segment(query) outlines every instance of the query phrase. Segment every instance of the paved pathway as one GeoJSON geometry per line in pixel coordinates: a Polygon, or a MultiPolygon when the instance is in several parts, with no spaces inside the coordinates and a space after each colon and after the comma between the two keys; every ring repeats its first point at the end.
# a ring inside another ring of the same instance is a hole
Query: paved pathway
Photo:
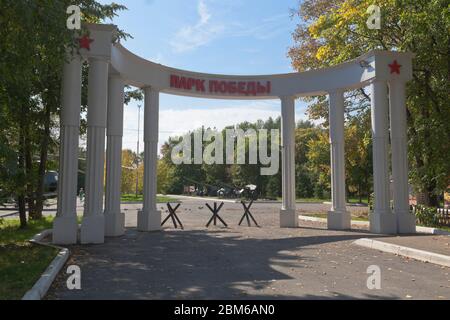
{"type": "Polygon", "coordinates": [[[270,299],[349,299],[353,298],[420,299],[450,299],[450,269],[403,258],[352,245],[353,240],[373,236],[362,230],[341,232],[325,230],[323,224],[302,222],[302,229],[281,229],[277,226],[279,208],[275,206],[255,204],[252,211],[262,228],[236,227],[243,213],[240,204],[226,204],[221,215],[231,227],[227,229],[204,227],[210,216],[209,210],[200,202],[192,200],[183,202],[179,215],[185,226],[185,231],[168,230],[158,233],[140,233],[135,230],[137,206],[128,205],[126,212],[128,230],[124,237],[109,239],[106,244],[96,246],[72,247],[73,255],[69,263],[79,265],[82,270],[82,291],[70,291],[65,288],[66,275],[62,273],[48,295],[47,299],[270,299]],[[381,268],[382,290],[368,290],[367,285],[367,267],[377,264],[381,268]]]}

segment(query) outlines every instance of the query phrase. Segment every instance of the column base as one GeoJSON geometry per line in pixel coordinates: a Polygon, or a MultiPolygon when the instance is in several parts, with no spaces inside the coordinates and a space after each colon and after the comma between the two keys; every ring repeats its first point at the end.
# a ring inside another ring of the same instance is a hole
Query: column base
{"type": "Polygon", "coordinates": [[[103,214],[96,215],[89,215],[84,217],[81,227],[81,244],[103,244],[105,239],[104,240],[105,234],[105,219],[103,214]]]}
{"type": "Polygon", "coordinates": [[[104,215],[105,219],[105,236],[108,237],[116,237],[124,235],[125,231],[125,214],[123,213],[106,213],[106,211],[104,215]]]}
{"type": "Polygon", "coordinates": [[[396,218],[394,214],[388,211],[384,211],[380,212],[373,212],[370,216],[370,232],[377,234],[397,234],[397,222],[396,218]]]}
{"type": "Polygon", "coordinates": [[[161,212],[159,211],[139,211],[138,214],[138,231],[144,232],[157,231],[161,231],[161,212]]]}
{"type": "Polygon", "coordinates": [[[63,217],[56,217],[53,223],[52,239],[52,243],[56,245],[72,245],[77,243],[78,225],[77,216],[63,217]]]}
{"type": "Polygon", "coordinates": [[[295,209],[283,210],[283,208],[280,212],[280,227],[283,228],[298,228],[299,223],[298,214],[297,214],[295,209]]]}
{"type": "Polygon", "coordinates": [[[327,222],[327,226],[329,230],[347,230],[351,229],[351,216],[350,212],[344,211],[329,211],[328,213],[327,222]]]}
{"type": "Polygon", "coordinates": [[[415,234],[416,232],[416,219],[415,215],[408,210],[406,211],[397,211],[397,212],[394,210],[395,215],[397,220],[397,230],[399,234],[415,234]]]}

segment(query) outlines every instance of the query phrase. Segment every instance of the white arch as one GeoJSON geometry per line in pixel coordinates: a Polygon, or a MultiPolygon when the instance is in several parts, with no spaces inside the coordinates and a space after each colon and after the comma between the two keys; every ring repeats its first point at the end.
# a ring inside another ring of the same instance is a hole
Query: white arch
{"type": "Polygon", "coordinates": [[[325,95],[332,91],[340,89],[354,89],[366,86],[377,77],[376,68],[376,60],[379,64],[383,59],[387,62],[396,59],[402,63],[406,60],[411,59],[411,55],[375,50],[369,52],[356,59],[328,68],[303,72],[296,72],[283,74],[261,75],[231,75],[209,74],[189,71],[169,67],[146,60],[132,53],[120,44],[115,44],[111,51],[111,64],[114,70],[119,73],[126,79],[128,84],[138,87],[150,86],[158,89],[160,92],[185,96],[222,99],[278,99],[284,96],[292,96],[296,97],[318,95],[325,95]],[[170,86],[170,75],[176,75],[188,78],[222,81],[246,82],[253,81],[264,83],[270,81],[272,85],[272,90],[270,94],[259,95],[256,97],[237,94],[231,95],[212,94],[208,92],[199,93],[195,91],[176,90],[170,86]]]}
{"type": "MultiPolygon", "coordinates": [[[[172,68],[148,61],[132,53],[120,44],[112,44],[116,31],[116,26],[89,24],[88,29],[92,40],[90,49],[81,49],[81,56],[90,62],[88,110],[88,155],[87,164],[89,168],[87,206],[81,230],[82,243],[102,243],[105,236],[117,236],[123,234],[123,216],[117,196],[120,192],[121,140],[123,123],[117,118],[122,116],[124,84],[128,84],[145,89],[145,147],[144,207],[138,216],[138,228],[142,231],[160,230],[161,214],[156,207],[156,175],[159,104],[159,93],[215,99],[280,99],[282,107],[282,154],[283,198],[280,219],[280,227],[298,227],[295,199],[295,99],[302,96],[330,95],[330,131],[332,182],[332,207],[328,217],[328,227],[332,229],[348,229],[350,225],[350,215],[345,208],[344,123],[344,91],[370,85],[372,94],[372,125],[374,156],[374,211],[371,217],[371,231],[377,233],[404,233],[415,232],[415,217],[408,211],[408,185],[405,94],[405,83],[412,78],[412,54],[373,50],[356,59],[328,68],[297,73],[266,75],[223,75],[194,72],[172,68]],[[388,152],[389,132],[389,111],[393,150],[392,155],[392,174],[394,181],[394,215],[390,209],[388,152]],[[105,145],[105,128],[108,138],[106,211],[101,211],[103,196],[103,152],[105,145]]],[[[54,242],[58,244],[73,244],[76,238],[76,204],[74,200],[76,185],[78,133],[81,92],[81,67],[79,55],[71,56],[64,69],[64,84],[61,120],[61,141],[60,180],[65,182],[59,185],[58,214],[54,224],[54,242]]]]}

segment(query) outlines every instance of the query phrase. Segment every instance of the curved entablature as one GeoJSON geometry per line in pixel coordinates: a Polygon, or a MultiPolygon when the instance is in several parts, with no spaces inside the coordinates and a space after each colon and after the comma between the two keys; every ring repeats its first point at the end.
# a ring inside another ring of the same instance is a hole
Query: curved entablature
{"type": "Polygon", "coordinates": [[[82,55],[87,58],[109,59],[112,67],[110,72],[118,74],[129,84],[138,87],[152,87],[164,93],[186,96],[223,99],[277,99],[281,97],[292,96],[296,97],[326,94],[338,90],[344,90],[362,87],[374,80],[388,81],[393,80],[399,80],[408,81],[412,79],[412,62],[413,54],[375,50],[369,52],[356,59],[329,68],[284,74],[248,76],[240,75],[228,75],[208,74],[183,70],[172,68],[143,59],[129,51],[119,43],[113,44],[111,43],[117,28],[113,25],[101,25],[89,24],[90,37],[92,41],[89,50],[82,50],[82,55]],[[399,69],[391,69],[394,65],[399,69]]]}
{"type": "Polygon", "coordinates": [[[125,221],[120,209],[120,176],[122,152],[124,93],[126,83],[144,88],[144,140],[145,144],[144,167],[144,205],[137,217],[138,231],[161,231],[161,212],[157,210],[157,175],[159,128],[159,92],[195,97],[229,99],[280,99],[282,145],[282,204],[280,212],[280,227],[295,228],[299,226],[295,198],[295,97],[322,94],[329,94],[329,121],[331,160],[331,190],[333,202],[331,210],[328,214],[328,228],[334,230],[346,230],[351,228],[351,214],[346,210],[345,187],[345,105],[344,90],[370,85],[371,99],[373,147],[374,207],[371,217],[370,231],[381,234],[414,233],[416,229],[416,219],[409,209],[407,155],[406,84],[412,77],[412,54],[381,51],[372,51],[354,60],[329,68],[298,73],[252,76],[235,76],[198,73],[171,68],[145,60],[133,54],[119,44],[112,44],[117,28],[113,25],[86,25],[90,33],[78,39],[80,56],[71,50],[64,66],[61,104],[61,144],[60,181],[64,181],[58,193],[58,212],[53,228],[53,243],[65,245],[77,243],[78,229],[76,201],[77,171],[77,155],[79,135],[83,59],[87,59],[89,64],[87,114],[87,166],[89,170],[86,183],[86,204],[80,239],[82,244],[93,244],[104,243],[105,236],[120,236],[124,234],[125,221]],[[106,158],[106,183],[103,177],[105,166],[102,156],[105,150],[105,134],[108,139],[106,158]],[[390,168],[392,168],[393,212],[390,200],[390,168]],[[389,135],[391,139],[391,151],[389,147],[389,135]]]}
{"type": "Polygon", "coordinates": [[[405,68],[410,68],[411,54],[380,51],[372,51],[354,60],[329,68],[298,73],[250,76],[242,75],[228,75],[208,74],[172,68],[146,60],[132,53],[120,44],[112,45],[111,60],[112,67],[131,85],[138,87],[150,86],[164,93],[186,96],[223,99],[277,99],[284,96],[307,96],[324,94],[341,89],[349,89],[362,87],[375,78],[389,78],[388,65],[395,59],[405,68]],[[381,67],[386,70],[376,70],[381,67]]]}

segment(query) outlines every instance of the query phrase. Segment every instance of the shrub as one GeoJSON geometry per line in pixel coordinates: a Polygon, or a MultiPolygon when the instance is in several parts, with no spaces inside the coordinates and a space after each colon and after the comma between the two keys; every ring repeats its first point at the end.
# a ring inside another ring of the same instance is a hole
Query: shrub
{"type": "Polygon", "coordinates": [[[414,210],[416,216],[419,223],[427,227],[439,227],[440,225],[440,220],[438,210],[435,208],[428,207],[422,206],[416,206],[414,210]]]}

